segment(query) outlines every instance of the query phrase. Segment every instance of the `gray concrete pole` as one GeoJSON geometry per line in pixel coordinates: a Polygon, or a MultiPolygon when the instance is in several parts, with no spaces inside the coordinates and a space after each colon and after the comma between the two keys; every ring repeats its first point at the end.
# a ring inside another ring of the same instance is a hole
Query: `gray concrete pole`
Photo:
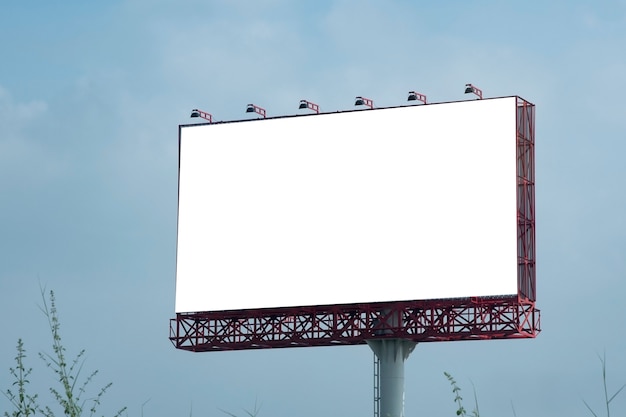
{"type": "Polygon", "coordinates": [[[380,366],[379,372],[380,378],[380,417],[404,417],[404,363],[418,343],[401,339],[368,340],[367,342],[379,360],[380,366]]]}

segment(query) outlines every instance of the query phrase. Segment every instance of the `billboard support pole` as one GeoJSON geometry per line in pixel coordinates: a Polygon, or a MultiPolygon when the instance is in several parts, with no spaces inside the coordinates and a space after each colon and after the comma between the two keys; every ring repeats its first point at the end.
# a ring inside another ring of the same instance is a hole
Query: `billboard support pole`
{"type": "Polygon", "coordinates": [[[368,340],[367,343],[379,360],[379,404],[380,408],[379,413],[379,417],[404,417],[404,363],[417,344],[418,343],[407,340],[399,339],[385,339],[381,340],[368,340]]]}
{"type": "MultiPolygon", "coordinates": [[[[374,400],[379,402],[375,410],[376,417],[404,417],[404,363],[417,344],[413,341],[398,338],[370,339],[366,342],[378,359],[378,391],[379,397],[374,400]]],[[[403,322],[401,312],[383,309],[380,316],[382,329],[375,333],[382,336],[393,334],[394,330],[402,327],[403,322]]]]}

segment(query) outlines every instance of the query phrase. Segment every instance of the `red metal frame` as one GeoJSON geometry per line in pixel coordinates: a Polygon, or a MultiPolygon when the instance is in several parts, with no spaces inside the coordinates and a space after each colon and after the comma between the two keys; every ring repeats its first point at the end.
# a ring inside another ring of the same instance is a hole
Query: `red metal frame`
{"type": "Polygon", "coordinates": [[[222,312],[208,312],[177,315],[170,323],[170,338],[176,348],[196,352],[230,350],[365,344],[367,340],[397,338],[420,342],[525,338],[534,338],[539,331],[539,311],[535,309],[534,302],[522,301],[516,296],[506,298],[423,300],[402,302],[272,309],[222,312]],[[392,317],[401,317],[401,325],[389,324],[397,321],[392,317]]]}
{"type": "Polygon", "coordinates": [[[254,104],[248,104],[247,107],[246,112],[252,112],[256,113],[260,115],[264,118],[266,118],[266,110],[254,104]]]}
{"type": "Polygon", "coordinates": [[[420,101],[425,104],[427,104],[427,99],[426,95],[423,94],[415,91],[410,91],[408,94],[408,101],[420,101]]]}
{"type": "Polygon", "coordinates": [[[540,311],[535,308],[536,288],[535,253],[535,222],[534,105],[518,97],[516,102],[517,162],[518,286],[518,294],[494,297],[476,297],[453,299],[403,301],[396,302],[228,311],[180,313],[170,321],[170,339],[176,348],[195,352],[252,349],[363,344],[372,339],[404,339],[422,343],[443,341],[533,338],[540,332],[540,311]]]}
{"type": "Polygon", "coordinates": [[[213,123],[212,115],[211,114],[198,109],[193,109],[192,112],[191,117],[199,117],[209,121],[209,123],[213,123]]]}
{"type": "Polygon", "coordinates": [[[318,115],[320,112],[319,105],[316,104],[307,100],[303,100],[305,99],[301,100],[300,101],[299,109],[306,108],[316,112],[318,115]]]}
{"type": "Polygon", "coordinates": [[[474,94],[480,99],[484,98],[483,97],[483,94],[481,89],[478,88],[470,83],[471,84],[466,84],[466,89],[465,93],[470,93],[470,92],[474,94]]]}
{"type": "Polygon", "coordinates": [[[518,247],[518,290],[520,296],[533,301],[536,299],[536,282],[535,259],[536,248],[535,231],[535,161],[534,157],[535,109],[534,105],[518,97],[517,104],[517,199],[518,247]]]}
{"type": "Polygon", "coordinates": [[[355,105],[364,105],[372,109],[374,108],[374,105],[373,100],[365,97],[359,96],[357,96],[356,99],[355,105]],[[356,104],[360,101],[362,101],[362,104],[356,104]]]}

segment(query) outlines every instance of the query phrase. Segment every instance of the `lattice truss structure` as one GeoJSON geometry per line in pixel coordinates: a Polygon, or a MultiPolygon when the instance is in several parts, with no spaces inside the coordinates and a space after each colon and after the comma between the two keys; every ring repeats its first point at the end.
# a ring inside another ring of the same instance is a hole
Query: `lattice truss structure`
{"type": "Polygon", "coordinates": [[[535,167],[534,156],[535,106],[519,97],[517,103],[517,190],[518,258],[518,294],[512,296],[431,300],[402,301],[398,302],[231,311],[180,313],[170,321],[170,339],[176,348],[195,352],[272,348],[365,344],[368,339],[405,339],[421,343],[441,341],[534,338],[540,331],[540,311],[535,308],[536,285],[535,264],[535,167]]]}

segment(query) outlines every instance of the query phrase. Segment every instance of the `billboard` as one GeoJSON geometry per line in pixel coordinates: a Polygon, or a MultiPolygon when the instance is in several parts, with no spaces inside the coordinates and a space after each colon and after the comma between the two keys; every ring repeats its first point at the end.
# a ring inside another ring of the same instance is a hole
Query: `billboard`
{"type": "Polygon", "coordinates": [[[285,117],[179,127],[179,189],[176,281],[176,313],[382,302],[518,294],[516,171],[516,97],[285,117]]]}

